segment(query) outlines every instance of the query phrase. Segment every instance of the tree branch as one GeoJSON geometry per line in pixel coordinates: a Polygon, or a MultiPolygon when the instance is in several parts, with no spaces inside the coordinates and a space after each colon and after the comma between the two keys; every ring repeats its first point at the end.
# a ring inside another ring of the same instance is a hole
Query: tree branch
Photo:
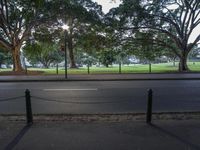
{"type": "Polygon", "coordinates": [[[0,45],[1,45],[7,49],[8,50],[10,50],[12,46],[12,45],[5,40],[3,39],[5,38],[0,37],[0,45]]]}

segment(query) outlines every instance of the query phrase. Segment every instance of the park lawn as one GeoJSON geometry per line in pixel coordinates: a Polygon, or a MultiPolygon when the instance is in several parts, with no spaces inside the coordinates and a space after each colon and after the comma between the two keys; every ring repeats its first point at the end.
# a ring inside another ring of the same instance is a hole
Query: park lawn
{"type": "MultiPolygon", "coordinates": [[[[35,71],[43,71],[44,73],[42,74],[47,75],[53,75],[57,74],[56,69],[57,68],[47,68],[49,69],[43,68],[28,68],[28,70],[35,71]]],[[[70,74],[84,74],[85,70],[84,68],[74,69],[70,69],[68,68],[67,72],[70,74]]],[[[64,68],[59,68],[58,70],[58,74],[64,74],[65,72],[64,68]]]]}
{"type": "MultiPolygon", "coordinates": [[[[134,65],[123,65],[121,69],[121,73],[149,73],[149,66],[148,64],[142,65],[144,64],[136,64],[134,65]]],[[[89,68],[90,75],[91,74],[112,74],[119,73],[119,66],[115,65],[116,66],[111,66],[107,68],[105,67],[96,67],[94,66],[89,68]]],[[[177,66],[174,67],[171,63],[162,64],[164,63],[160,64],[152,64],[152,73],[162,73],[173,72],[177,72],[177,66]]],[[[68,68],[67,72],[69,73],[67,74],[88,74],[88,70],[87,67],[81,67],[77,69],[72,69],[68,68]]],[[[56,73],[56,68],[47,69],[39,68],[29,68],[29,70],[36,71],[43,71],[45,75],[55,75],[56,73]]],[[[64,74],[65,72],[64,68],[59,68],[58,74],[64,74]]]]}
{"type": "MultiPolygon", "coordinates": [[[[170,73],[177,72],[178,70],[178,64],[177,61],[175,66],[173,66],[173,63],[168,63],[152,64],[151,67],[152,67],[151,70],[152,73],[170,73]]],[[[130,65],[122,65],[121,72],[122,73],[149,73],[149,65],[147,64],[132,64],[130,65]]],[[[109,66],[108,68],[104,67],[95,67],[97,66],[90,67],[90,74],[114,74],[119,73],[119,66],[117,65],[113,65],[115,66],[109,66]]],[[[51,68],[47,69],[43,68],[28,68],[29,71],[39,71],[43,72],[44,75],[56,75],[56,68],[51,68]]],[[[68,68],[68,74],[88,74],[88,72],[87,67],[81,67],[77,69],[72,69],[68,68]]],[[[192,71],[196,72],[200,72],[200,62],[194,62],[196,63],[190,62],[188,62],[188,65],[191,70],[192,71]]],[[[63,68],[59,68],[58,74],[64,74],[65,72],[64,68],[62,67],[63,68]]],[[[0,72],[5,72],[12,71],[12,69],[0,69],[0,72]]]]}
{"type": "Polygon", "coordinates": [[[200,72],[200,62],[188,62],[188,65],[191,70],[192,71],[196,72],[200,72]]]}

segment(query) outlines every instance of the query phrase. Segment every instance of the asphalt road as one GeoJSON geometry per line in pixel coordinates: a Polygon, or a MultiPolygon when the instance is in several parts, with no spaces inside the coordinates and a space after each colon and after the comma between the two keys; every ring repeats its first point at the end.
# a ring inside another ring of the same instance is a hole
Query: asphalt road
{"type": "Polygon", "coordinates": [[[152,88],[154,92],[153,95],[153,110],[158,112],[162,111],[170,111],[174,112],[185,111],[200,111],[200,80],[170,80],[156,81],[150,80],[148,81],[86,81],[78,82],[80,81],[72,82],[26,82],[18,83],[0,83],[0,114],[7,114],[20,113],[20,114],[25,112],[25,101],[24,97],[18,98],[14,100],[4,101],[5,99],[14,97],[23,96],[25,89],[29,89],[31,91],[32,101],[32,108],[34,113],[45,114],[54,114],[71,113],[75,114],[86,113],[114,113],[141,112],[145,112],[146,108],[147,96],[147,89],[152,88]]]}

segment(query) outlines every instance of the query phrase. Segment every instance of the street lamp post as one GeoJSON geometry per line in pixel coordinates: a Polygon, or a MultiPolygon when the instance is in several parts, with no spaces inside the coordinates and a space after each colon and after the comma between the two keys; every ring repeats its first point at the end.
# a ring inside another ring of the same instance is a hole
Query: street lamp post
{"type": "Polygon", "coordinates": [[[67,25],[63,25],[62,28],[63,28],[65,32],[63,33],[65,34],[64,41],[65,43],[64,44],[65,58],[65,79],[69,78],[68,77],[67,66],[67,36],[68,32],[67,29],[68,31],[68,26],[67,25]]]}
{"type": "Polygon", "coordinates": [[[65,30],[65,42],[64,46],[65,52],[65,79],[69,78],[68,77],[67,72],[67,30],[65,30]]]}

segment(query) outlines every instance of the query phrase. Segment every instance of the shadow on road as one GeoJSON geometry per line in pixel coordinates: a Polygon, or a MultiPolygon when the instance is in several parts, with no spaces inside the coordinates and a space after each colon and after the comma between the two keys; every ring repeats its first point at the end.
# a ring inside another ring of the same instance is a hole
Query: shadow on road
{"type": "Polygon", "coordinates": [[[176,134],[166,130],[167,129],[165,129],[154,124],[150,124],[151,126],[152,127],[157,130],[165,134],[170,137],[175,139],[176,140],[177,140],[182,143],[185,144],[191,148],[195,150],[200,150],[200,146],[192,143],[186,139],[182,137],[181,138],[178,134],[177,136],[176,134]]]}
{"type": "Polygon", "coordinates": [[[26,133],[27,131],[28,133],[28,131],[31,127],[31,125],[27,125],[23,127],[16,136],[5,148],[5,150],[11,150],[16,146],[26,133]]]}

